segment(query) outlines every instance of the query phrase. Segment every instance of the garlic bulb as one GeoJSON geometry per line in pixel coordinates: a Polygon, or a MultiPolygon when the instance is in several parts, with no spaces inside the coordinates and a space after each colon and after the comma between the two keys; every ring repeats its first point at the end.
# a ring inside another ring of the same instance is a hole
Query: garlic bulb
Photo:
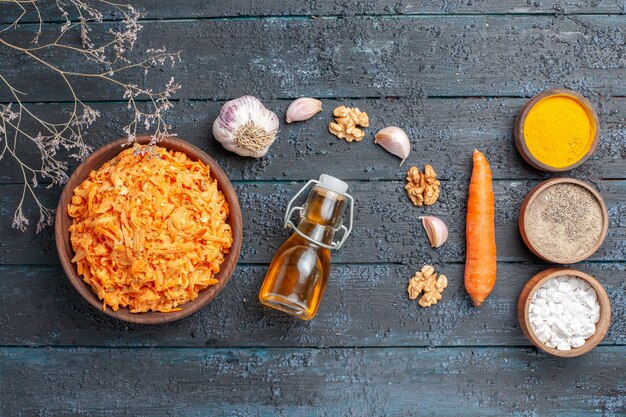
{"type": "Polygon", "coordinates": [[[433,216],[424,216],[420,218],[432,248],[437,248],[444,244],[447,240],[448,236],[448,229],[446,225],[442,220],[437,217],[433,216]]]}
{"type": "Polygon", "coordinates": [[[307,120],[322,110],[322,101],[312,98],[303,97],[295,100],[291,103],[286,112],[286,122],[288,123],[307,120]]]}
{"type": "Polygon", "coordinates": [[[243,156],[248,156],[259,158],[265,155],[276,138],[279,125],[279,119],[274,113],[266,108],[257,98],[248,95],[226,102],[222,107],[218,116],[213,125],[213,135],[226,149],[243,156]]]}
{"type": "Polygon", "coordinates": [[[389,126],[377,132],[375,136],[375,142],[389,152],[401,158],[402,160],[400,164],[401,166],[410,153],[410,147],[411,147],[409,138],[403,130],[394,126],[389,126]]]}

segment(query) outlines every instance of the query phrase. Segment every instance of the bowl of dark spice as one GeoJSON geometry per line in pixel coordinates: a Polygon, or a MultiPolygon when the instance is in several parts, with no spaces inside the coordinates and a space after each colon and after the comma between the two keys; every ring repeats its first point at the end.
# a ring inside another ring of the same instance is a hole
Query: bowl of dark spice
{"type": "Polygon", "coordinates": [[[602,196],[590,185],[582,181],[571,178],[554,178],[541,183],[528,193],[521,207],[519,221],[519,227],[522,238],[529,249],[536,255],[546,261],[563,264],[569,264],[579,262],[587,258],[597,251],[605,239],[608,229],[608,212],[602,196]]]}

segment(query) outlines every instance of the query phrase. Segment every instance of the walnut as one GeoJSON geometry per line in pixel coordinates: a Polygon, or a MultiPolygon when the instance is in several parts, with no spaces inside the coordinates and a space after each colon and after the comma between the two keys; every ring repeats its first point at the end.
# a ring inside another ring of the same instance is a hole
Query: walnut
{"type": "Polygon", "coordinates": [[[442,297],[442,292],[448,285],[448,281],[446,275],[440,274],[438,278],[433,266],[428,265],[424,265],[421,270],[417,272],[409,281],[407,289],[410,299],[413,300],[417,298],[421,293],[424,293],[419,301],[420,306],[427,307],[437,303],[442,297]]]}
{"type": "Polygon", "coordinates": [[[329,123],[329,131],[340,139],[343,138],[348,142],[357,141],[361,141],[365,135],[365,132],[356,126],[369,127],[369,118],[367,113],[361,111],[357,108],[349,108],[345,106],[339,106],[332,111],[336,122],[329,123]]]}
{"type": "Polygon", "coordinates": [[[429,206],[436,202],[440,194],[440,181],[436,179],[436,173],[431,165],[425,165],[423,174],[416,166],[411,167],[407,173],[406,179],[407,181],[405,188],[409,197],[414,205],[420,206],[424,205],[429,206]]]}

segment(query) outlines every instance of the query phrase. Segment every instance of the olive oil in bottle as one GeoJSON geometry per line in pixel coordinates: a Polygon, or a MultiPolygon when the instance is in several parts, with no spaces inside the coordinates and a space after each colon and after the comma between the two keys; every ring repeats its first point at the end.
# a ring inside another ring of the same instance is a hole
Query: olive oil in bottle
{"type": "Polygon", "coordinates": [[[259,295],[260,302],[267,306],[293,315],[304,320],[310,320],[315,316],[324,293],[330,272],[331,250],[339,248],[351,232],[353,203],[352,197],[347,194],[348,184],[338,179],[325,174],[320,176],[319,181],[312,180],[303,187],[290,202],[285,220],[285,226],[293,228],[295,232],[279,249],[272,261],[261,288],[259,295]],[[309,185],[313,186],[303,207],[291,207],[296,199],[309,185]],[[343,226],[343,213],[348,201],[350,205],[350,227],[343,226]],[[292,213],[297,210],[301,213],[299,223],[296,227],[290,220],[292,213]],[[333,242],[334,233],[343,229],[343,236],[339,242],[333,242]]]}

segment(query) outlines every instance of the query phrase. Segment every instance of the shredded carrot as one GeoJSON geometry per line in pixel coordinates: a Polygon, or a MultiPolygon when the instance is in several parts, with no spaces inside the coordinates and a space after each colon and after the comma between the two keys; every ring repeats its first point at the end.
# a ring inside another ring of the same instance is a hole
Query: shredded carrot
{"type": "Polygon", "coordinates": [[[148,149],[140,145],[124,151],[96,171],[92,171],[87,179],[75,189],[68,212],[74,223],[70,226],[71,242],[75,255],[71,262],[76,262],[78,272],[103,302],[103,310],[109,305],[114,311],[127,306],[132,313],[152,311],[169,312],[180,310],[179,306],[196,298],[200,291],[219,282],[215,277],[233,242],[232,231],[228,223],[229,207],[215,180],[210,176],[210,168],[200,161],[193,161],[185,154],[154,146],[148,149]]]}

